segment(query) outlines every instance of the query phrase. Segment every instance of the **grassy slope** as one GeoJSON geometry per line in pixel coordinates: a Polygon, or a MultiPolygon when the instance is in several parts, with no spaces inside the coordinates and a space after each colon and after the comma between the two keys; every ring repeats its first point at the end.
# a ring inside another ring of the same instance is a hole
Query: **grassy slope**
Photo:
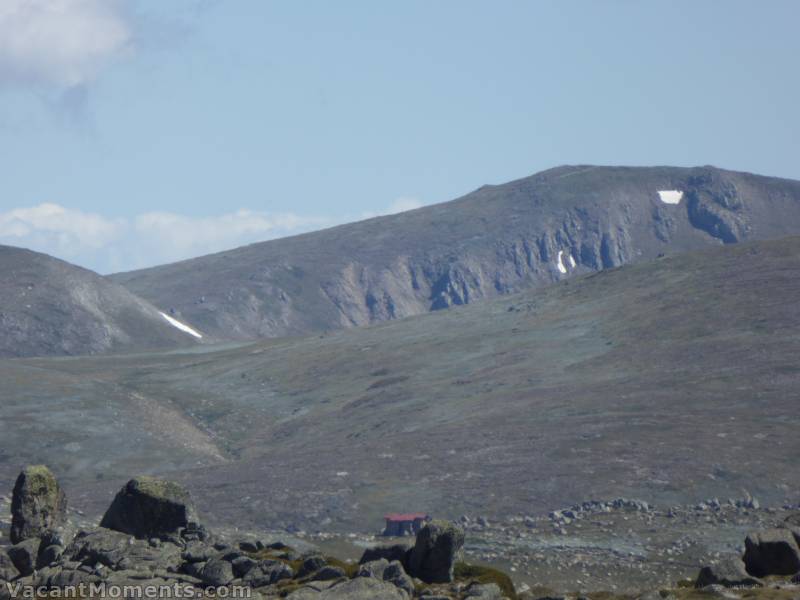
{"type": "MultiPolygon", "coordinates": [[[[4,381],[16,381],[2,410],[14,406],[21,427],[12,428],[3,414],[0,436],[18,458],[67,465],[76,458],[59,450],[68,442],[82,444],[83,469],[72,480],[92,478],[98,472],[117,481],[155,464],[181,470],[207,512],[224,521],[315,524],[327,516],[347,526],[375,526],[385,510],[429,510],[437,514],[527,512],[595,497],[636,496],[668,502],[739,494],[744,487],[770,502],[800,493],[794,474],[800,443],[797,439],[800,335],[800,237],[780,241],[738,245],[606,271],[534,292],[368,328],[314,337],[275,340],[208,353],[0,363],[4,381]],[[96,410],[116,411],[115,427],[82,429],[63,401],[65,391],[83,414],[96,410]],[[153,412],[130,402],[132,395],[152,399],[165,414],[149,424],[136,416],[153,412]],[[48,405],[60,407],[60,427],[50,430],[45,410],[48,405]],[[36,398],[37,418],[21,418],[30,398],[36,398]],[[34,444],[48,430],[53,447],[34,444]],[[184,471],[192,463],[204,468],[184,471]]],[[[113,486],[104,482],[80,487],[85,498],[113,486]]],[[[17,466],[7,455],[2,472],[9,476],[17,466]]]]}

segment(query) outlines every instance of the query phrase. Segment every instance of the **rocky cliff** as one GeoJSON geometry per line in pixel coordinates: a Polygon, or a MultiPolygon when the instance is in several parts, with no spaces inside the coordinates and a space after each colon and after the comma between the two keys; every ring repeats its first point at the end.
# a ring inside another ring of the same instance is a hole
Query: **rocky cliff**
{"type": "Polygon", "coordinates": [[[640,168],[580,166],[557,168],[499,186],[485,186],[457,200],[391,216],[368,220],[309,234],[262,243],[175,264],[113,276],[113,280],[158,305],[166,307],[219,338],[238,339],[279,336],[369,324],[468,303],[550,283],[576,275],[693,249],[800,233],[800,182],[707,168],[640,168]]]}

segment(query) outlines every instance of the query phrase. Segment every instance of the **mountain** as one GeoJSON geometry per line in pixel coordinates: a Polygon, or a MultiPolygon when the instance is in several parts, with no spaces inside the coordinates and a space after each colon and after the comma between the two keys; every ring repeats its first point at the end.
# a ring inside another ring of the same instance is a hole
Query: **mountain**
{"type": "Polygon", "coordinates": [[[532,288],[582,274],[703,247],[800,234],[800,182],[708,168],[638,168],[577,166],[558,168],[503,185],[483,187],[457,200],[391,216],[381,217],[308,234],[256,244],[221,253],[159,267],[115,275],[112,279],[159,306],[166,307],[210,334],[223,339],[248,339],[303,334],[400,318],[532,288]]]}
{"type": "Polygon", "coordinates": [[[89,505],[101,490],[115,489],[132,473],[169,472],[194,490],[202,511],[225,521],[276,527],[372,529],[385,512],[426,511],[438,516],[528,514],[594,499],[630,498],[684,505],[708,498],[741,498],[746,490],[769,506],[800,497],[796,463],[800,451],[798,403],[800,343],[800,237],[779,240],[728,245],[590,273],[543,288],[365,328],[353,328],[320,335],[146,355],[0,361],[3,401],[0,411],[0,483],[16,475],[19,464],[42,461],[62,473],[76,504],[89,505]]]}
{"type": "Polygon", "coordinates": [[[0,246],[0,357],[93,354],[109,351],[130,351],[157,348],[174,348],[193,345],[199,334],[124,288],[92,272],[40,253],[8,246],[0,246]]]}

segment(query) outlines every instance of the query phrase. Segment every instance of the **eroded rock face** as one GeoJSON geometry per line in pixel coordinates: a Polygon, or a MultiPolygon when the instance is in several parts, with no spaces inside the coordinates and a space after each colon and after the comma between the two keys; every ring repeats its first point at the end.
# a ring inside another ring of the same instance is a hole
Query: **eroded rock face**
{"type": "Polygon", "coordinates": [[[179,484],[146,476],[140,476],[129,481],[117,495],[102,519],[101,527],[129,534],[141,539],[165,537],[176,534],[180,529],[197,527],[198,518],[189,493],[179,484]]]}
{"type": "Polygon", "coordinates": [[[420,530],[417,536],[415,545],[409,556],[409,573],[427,583],[445,583],[452,582],[454,577],[454,566],[460,551],[464,545],[465,537],[464,530],[452,523],[444,521],[432,521],[420,530]]]}
{"type": "Polygon", "coordinates": [[[793,575],[800,572],[800,549],[790,529],[771,529],[748,535],[745,541],[745,553],[743,559],[748,573],[756,577],[763,577],[771,575],[793,575]]]}
{"type": "Polygon", "coordinates": [[[66,519],[67,500],[54,475],[46,466],[40,465],[26,466],[18,477],[13,492],[11,509],[12,515],[12,521],[9,535],[12,543],[17,544],[25,540],[37,537],[49,529],[53,529],[65,523],[66,519]]]}

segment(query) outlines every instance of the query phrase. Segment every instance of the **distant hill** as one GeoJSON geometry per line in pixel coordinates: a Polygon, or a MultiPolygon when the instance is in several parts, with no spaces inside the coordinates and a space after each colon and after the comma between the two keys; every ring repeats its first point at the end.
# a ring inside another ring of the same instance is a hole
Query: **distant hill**
{"type": "Polygon", "coordinates": [[[572,166],[557,168],[502,185],[486,186],[454,201],[289,238],[270,241],[160,267],[115,275],[112,279],[159,306],[170,308],[178,315],[220,339],[245,339],[301,334],[385,321],[524,290],[594,271],[704,247],[800,234],[800,182],[721,170],[713,167],[685,168],[660,167],[648,168],[572,166]]]}
{"type": "Polygon", "coordinates": [[[134,472],[171,471],[197,491],[202,511],[228,522],[266,526],[377,528],[385,511],[426,511],[438,516],[530,514],[592,499],[639,498],[668,506],[715,498],[741,498],[746,489],[769,507],[800,498],[797,463],[800,452],[798,394],[800,387],[800,236],[775,241],[743,243],[672,256],[582,276],[536,290],[369,327],[234,346],[146,355],[0,361],[3,401],[0,405],[0,479],[13,477],[26,459],[50,464],[75,484],[68,492],[77,504],[99,496],[98,511],[108,505],[103,495],[134,472]]]}
{"type": "Polygon", "coordinates": [[[14,247],[0,246],[0,357],[94,354],[109,351],[128,351],[193,345],[201,334],[192,330],[126,289],[92,272],[40,253],[14,247]]]}

